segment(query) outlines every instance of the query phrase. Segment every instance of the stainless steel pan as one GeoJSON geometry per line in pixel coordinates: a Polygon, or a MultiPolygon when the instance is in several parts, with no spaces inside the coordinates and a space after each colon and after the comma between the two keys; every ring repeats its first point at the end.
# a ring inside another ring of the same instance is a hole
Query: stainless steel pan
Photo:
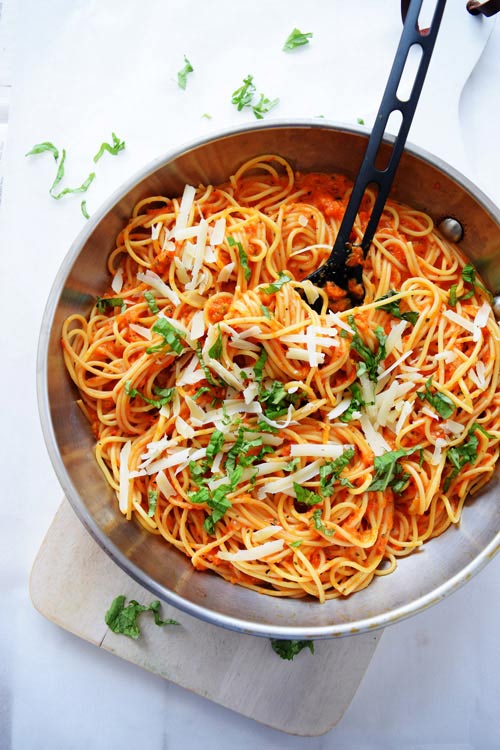
{"type": "MultiPolygon", "coordinates": [[[[75,402],[77,394],[66,373],[60,347],[61,322],[72,312],[88,313],[95,297],[110,284],[105,262],[136,201],[150,194],[180,195],[185,184],[217,183],[226,179],[243,161],[258,154],[279,153],[300,170],[339,171],[354,177],[366,146],[366,134],[360,129],[331,125],[315,120],[263,124],[222,132],[219,137],[197,142],[150,164],[113,195],[74,242],[57,276],[43,317],[38,356],[38,396],[43,432],[57,476],[75,512],[99,544],[124,570],[158,597],[193,615],[220,626],[258,635],[286,638],[319,638],[347,635],[388,625],[428,607],[463,584],[495,554],[500,543],[500,508],[499,469],[488,487],[466,505],[460,525],[426,544],[422,551],[400,561],[396,573],[375,580],[368,588],[345,600],[333,600],[323,604],[305,600],[283,600],[261,595],[231,584],[210,573],[194,571],[189,560],[164,541],[143,531],[139,526],[122,518],[113,490],[108,487],[93,457],[93,434],[75,402]]],[[[400,163],[392,195],[400,201],[428,212],[438,225],[443,218],[454,217],[464,226],[461,248],[478,268],[492,292],[500,289],[500,212],[473,184],[442,161],[418,149],[407,147],[400,163]]]]}

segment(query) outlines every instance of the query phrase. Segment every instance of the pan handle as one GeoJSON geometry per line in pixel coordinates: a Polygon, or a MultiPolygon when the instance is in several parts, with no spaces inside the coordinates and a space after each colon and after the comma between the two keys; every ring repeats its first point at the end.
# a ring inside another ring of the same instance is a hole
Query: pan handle
{"type": "MultiPolygon", "coordinates": [[[[483,15],[487,17],[493,16],[500,11],[500,0],[484,0],[481,2],[478,0],[468,0],[466,7],[467,11],[472,15],[483,15]]],[[[401,16],[404,24],[404,22],[408,11],[410,0],[401,0],[401,16]]]]}
{"type": "Polygon", "coordinates": [[[481,14],[488,17],[494,15],[500,11],[500,0],[487,0],[480,2],[477,0],[469,0],[466,5],[467,11],[473,15],[477,15],[481,14]]]}

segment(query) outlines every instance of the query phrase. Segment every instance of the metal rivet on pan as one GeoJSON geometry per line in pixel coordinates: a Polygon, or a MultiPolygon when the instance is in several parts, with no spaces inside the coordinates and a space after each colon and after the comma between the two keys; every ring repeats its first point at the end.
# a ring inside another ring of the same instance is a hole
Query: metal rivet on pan
{"type": "Polygon", "coordinates": [[[493,298],[493,306],[492,304],[494,314],[496,318],[496,319],[500,321],[500,295],[498,295],[493,298]]]}
{"type": "Polygon", "coordinates": [[[462,224],[457,220],[451,217],[447,217],[442,220],[438,226],[438,228],[441,232],[445,238],[452,242],[456,243],[460,242],[463,237],[464,232],[462,224]]]}

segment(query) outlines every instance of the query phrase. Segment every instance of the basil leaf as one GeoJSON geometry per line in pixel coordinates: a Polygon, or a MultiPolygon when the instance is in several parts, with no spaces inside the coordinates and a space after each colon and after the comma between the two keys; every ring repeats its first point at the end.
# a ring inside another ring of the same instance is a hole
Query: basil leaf
{"type": "Polygon", "coordinates": [[[154,517],[156,511],[158,498],[159,494],[158,490],[154,490],[148,489],[148,517],[154,517]]]}
{"type": "Polygon", "coordinates": [[[86,200],[83,200],[81,203],[81,211],[83,215],[87,220],[90,219],[90,216],[87,209],[87,205],[86,200]]]}
{"type": "Polygon", "coordinates": [[[297,540],[295,541],[290,543],[289,546],[294,549],[300,547],[302,543],[302,540],[297,540]]]}
{"type": "Polygon", "coordinates": [[[287,38],[283,47],[283,51],[289,51],[293,50],[298,47],[308,44],[310,39],[313,37],[313,33],[310,32],[306,33],[302,33],[298,28],[294,28],[287,38]]]}
{"type": "MultiPolygon", "coordinates": [[[[419,316],[419,312],[413,311],[401,312],[400,305],[401,300],[396,301],[390,301],[379,308],[389,313],[395,318],[404,320],[409,322],[413,325],[415,325],[419,316]]],[[[376,302],[385,299],[389,299],[398,293],[393,290],[389,290],[386,294],[376,300],[376,302]]]]}
{"type": "Polygon", "coordinates": [[[479,440],[474,433],[478,430],[488,438],[495,437],[489,433],[478,423],[473,423],[467,434],[467,439],[459,445],[451,447],[447,452],[447,459],[454,467],[452,471],[447,477],[444,484],[444,491],[447,491],[453,478],[458,475],[461,469],[468,463],[472,465],[477,461],[478,455],[479,440]]]}
{"type": "Polygon", "coordinates": [[[222,354],[223,348],[223,343],[221,330],[219,324],[218,329],[218,335],[216,340],[213,345],[209,348],[208,353],[211,358],[216,360],[220,360],[222,354]]]}
{"type": "Polygon", "coordinates": [[[247,283],[250,279],[251,275],[251,270],[248,264],[248,257],[242,246],[240,242],[235,241],[233,237],[228,237],[227,239],[229,246],[236,246],[238,251],[240,263],[244,271],[244,276],[247,283]]]}
{"type": "Polygon", "coordinates": [[[193,400],[197,400],[200,396],[208,392],[211,392],[209,388],[205,386],[201,386],[196,392],[193,396],[193,400]]]}
{"type": "Polygon", "coordinates": [[[151,291],[144,292],[144,296],[148,305],[148,307],[151,313],[155,314],[159,313],[160,310],[156,302],[156,298],[151,291]]]}
{"type": "Polygon", "coordinates": [[[272,319],[273,316],[270,310],[266,306],[262,305],[260,305],[262,312],[265,318],[270,319],[272,319]]]}
{"type": "Polygon", "coordinates": [[[221,384],[213,377],[211,372],[203,358],[202,347],[200,342],[198,340],[195,351],[197,355],[200,365],[204,373],[205,378],[210,385],[216,386],[221,384]]]}
{"type": "Polygon", "coordinates": [[[320,486],[322,495],[332,495],[334,483],[338,479],[343,486],[353,487],[352,483],[347,479],[341,479],[340,474],[348,465],[355,454],[354,448],[349,448],[344,451],[342,455],[337,458],[322,465],[319,470],[320,478],[320,486]]]}
{"type": "Polygon", "coordinates": [[[293,481],[293,488],[296,494],[296,498],[298,502],[307,505],[315,505],[323,502],[323,498],[318,494],[303,487],[299,484],[293,481]]]}
{"type": "Polygon", "coordinates": [[[59,158],[59,151],[55,145],[50,142],[43,142],[33,146],[31,150],[24,155],[27,156],[34,155],[42,153],[47,152],[52,153],[56,162],[59,158]]]}
{"type": "Polygon", "coordinates": [[[466,264],[463,268],[461,274],[462,280],[473,288],[459,297],[457,295],[457,285],[455,284],[450,287],[449,294],[449,304],[452,308],[456,306],[457,301],[463,301],[471,298],[473,295],[477,286],[486,293],[491,302],[492,298],[492,293],[477,281],[475,267],[471,264],[466,264]]]}
{"type": "MultiPolygon", "coordinates": [[[[361,407],[367,405],[363,398],[360,386],[356,381],[349,386],[352,396],[349,406],[345,412],[339,416],[339,420],[346,423],[352,420],[354,413],[359,411],[361,407]]],[[[370,405],[374,403],[369,401],[370,405]]]]}
{"type": "Polygon", "coordinates": [[[450,418],[455,411],[455,404],[450,398],[438,391],[433,392],[431,391],[432,381],[432,377],[427,380],[425,387],[425,392],[417,392],[417,396],[422,400],[427,400],[440,415],[442,417],[446,419],[450,418]]]}
{"type": "Polygon", "coordinates": [[[373,352],[362,340],[358,332],[354,316],[350,315],[348,319],[349,324],[355,332],[351,340],[351,349],[357,352],[362,361],[357,367],[357,371],[358,377],[367,372],[370,380],[376,383],[378,379],[378,366],[387,356],[385,343],[387,338],[382,328],[378,325],[374,331],[379,343],[377,351],[373,352]]]}
{"type": "Polygon", "coordinates": [[[297,393],[290,394],[286,391],[283,382],[274,380],[271,384],[270,388],[265,388],[261,387],[259,393],[259,399],[264,410],[265,416],[269,419],[276,419],[287,414],[290,405],[296,405],[298,397],[297,393]]]}
{"type": "Polygon", "coordinates": [[[260,94],[260,98],[256,104],[252,105],[252,110],[254,114],[257,119],[263,119],[264,115],[279,104],[279,97],[271,100],[263,95],[265,94],[260,94]]]}
{"type": "Polygon", "coordinates": [[[264,369],[268,356],[266,349],[263,347],[261,347],[261,352],[257,361],[254,366],[254,373],[255,381],[260,384],[262,382],[264,369]]]}
{"type": "Polygon", "coordinates": [[[102,157],[105,152],[107,152],[112,155],[116,155],[125,148],[125,142],[119,139],[113,131],[112,134],[112,144],[105,142],[102,143],[98,151],[93,158],[95,164],[102,157]]]}
{"type": "Polygon", "coordinates": [[[122,308],[124,305],[124,301],[122,298],[118,297],[105,298],[97,296],[96,299],[96,304],[97,310],[101,315],[105,312],[107,307],[112,307],[110,308],[118,307],[122,308]]]}
{"type": "Polygon", "coordinates": [[[235,90],[232,95],[231,101],[237,108],[239,112],[245,107],[250,106],[253,97],[256,90],[253,80],[253,75],[248,75],[243,81],[242,86],[235,90]]]}
{"type": "Polygon", "coordinates": [[[265,294],[273,294],[283,287],[288,282],[292,281],[292,278],[286,273],[282,272],[279,278],[267,286],[260,288],[260,291],[265,294]]]}
{"type": "Polygon", "coordinates": [[[327,536],[333,536],[335,532],[334,533],[334,529],[327,529],[324,525],[321,516],[322,511],[318,508],[312,512],[312,517],[315,529],[322,532],[327,536]]]}
{"type": "Polygon", "coordinates": [[[64,167],[66,157],[66,153],[65,149],[62,149],[57,171],[56,176],[49,190],[49,193],[54,199],[59,200],[66,195],[78,193],[86,192],[95,177],[95,173],[92,172],[80,186],[75,188],[65,188],[59,192],[55,192],[57,187],[62,180],[65,172],[64,167]]]}
{"type": "Polygon", "coordinates": [[[185,91],[187,83],[187,75],[195,70],[194,69],[185,54],[184,56],[184,66],[177,74],[177,78],[178,86],[185,91]]]}
{"type": "Polygon", "coordinates": [[[225,440],[224,433],[217,429],[212,433],[210,438],[209,443],[206,450],[206,457],[208,460],[213,462],[216,454],[220,452],[225,440]]]}
{"type": "Polygon", "coordinates": [[[160,408],[168,403],[172,400],[175,393],[175,387],[167,388],[158,388],[156,387],[153,389],[156,394],[160,396],[160,399],[155,400],[145,396],[141,392],[136,389],[131,387],[131,380],[125,382],[125,392],[130,398],[139,397],[145,402],[158,408],[160,408]]]}
{"type": "Polygon", "coordinates": [[[134,639],[138,638],[141,632],[137,623],[138,614],[148,611],[152,611],[154,616],[155,624],[161,626],[172,624],[178,625],[179,623],[173,619],[161,620],[159,616],[160,601],[154,601],[148,606],[141,605],[136,601],[131,599],[125,607],[126,596],[120,595],[115,598],[105,615],[105,621],[109,628],[115,633],[125,635],[134,639]]]}
{"type": "Polygon", "coordinates": [[[400,449],[393,451],[389,451],[380,456],[376,456],[374,460],[375,476],[371,483],[366,490],[370,491],[385,491],[389,486],[397,492],[401,493],[408,483],[409,475],[405,474],[398,463],[399,459],[420,450],[420,445],[409,449],[400,449]]]}
{"type": "Polygon", "coordinates": [[[151,330],[156,333],[159,333],[164,339],[163,343],[146,348],[146,353],[153,353],[159,351],[167,346],[173,351],[179,354],[183,352],[184,348],[182,341],[183,333],[176,328],[168,321],[164,318],[159,318],[153,325],[151,330]]]}
{"type": "Polygon", "coordinates": [[[312,640],[303,640],[271,639],[271,644],[272,648],[282,659],[289,660],[293,660],[294,657],[304,649],[307,648],[314,654],[314,644],[312,640]]]}

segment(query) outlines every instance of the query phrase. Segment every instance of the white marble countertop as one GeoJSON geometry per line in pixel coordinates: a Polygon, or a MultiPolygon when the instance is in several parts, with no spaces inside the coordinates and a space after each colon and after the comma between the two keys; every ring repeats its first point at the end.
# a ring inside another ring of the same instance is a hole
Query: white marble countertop
{"type": "MultiPolygon", "coordinates": [[[[398,0],[331,1],[267,0],[251,4],[238,0],[144,0],[140,4],[131,0],[3,0],[0,24],[0,140],[6,135],[1,164],[0,242],[3,272],[1,344],[2,444],[2,493],[0,499],[0,587],[3,609],[0,621],[0,750],[152,748],[214,749],[393,750],[486,750],[500,747],[500,557],[495,559],[463,588],[428,611],[386,629],[353,702],[338,726],[320,739],[291,737],[254,723],[99,650],[45,620],[31,606],[28,589],[29,569],[63,494],[49,462],[39,425],[35,391],[35,359],[40,320],[57,269],[84,221],[78,196],[56,202],[47,193],[55,171],[50,155],[24,158],[34,143],[47,140],[67,149],[67,184],[77,185],[88,173],[96,147],[114,131],[128,144],[122,153],[97,164],[97,177],[86,196],[89,213],[143,163],[194,138],[249,120],[231,105],[231,94],[251,72],[259,90],[281,102],[267,118],[318,117],[351,124],[362,117],[369,126],[374,117],[400,32],[398,0]],[[314,34],[310,46],[286,55],[280,48],[293,26],[314,34]],[[185,53],[195,68],[183,92],[175,81],[185,53]]],[[[472,18],[465,12],[465,0],[449,0],[441,34],[410,140],[458,167],[500,206],[500,150],[496,146],[500,106],[500,27],[494,19],[472,18]]]]}

